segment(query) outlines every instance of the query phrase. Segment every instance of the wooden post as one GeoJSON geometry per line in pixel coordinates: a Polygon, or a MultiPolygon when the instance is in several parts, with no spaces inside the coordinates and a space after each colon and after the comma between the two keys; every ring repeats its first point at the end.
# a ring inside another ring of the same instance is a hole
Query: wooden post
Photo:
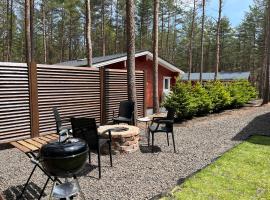
{"type": "Polygon", "coordinates": [[[38,93],[37,74],[37,66],[35,62],[34,61],[29,63],[28,65],[29,83],[29,97],[30,115],[30,121],[31,137],[38,137],[39,135],[39,118],[38,99],[38,93]]]}
{"type": "Polygon", "coordinates": [[[101,114],[100,119],[100,124],[102,125],[106,124],[106,94],[105,81],[106,71],[104,67],[101,67],[100,70],[100,116],[101,114]]]}
{"type": "Polygon", "coordinates": [[[144,116],[147,116],[147,70],[144,70],[144,107],[143,105],[144,111],[144,116]]]}

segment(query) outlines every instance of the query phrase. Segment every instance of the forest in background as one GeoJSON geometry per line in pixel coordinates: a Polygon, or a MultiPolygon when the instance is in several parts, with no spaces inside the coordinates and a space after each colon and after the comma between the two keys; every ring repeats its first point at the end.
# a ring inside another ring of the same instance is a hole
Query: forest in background
{"type": "MultiPolygon", "coordinates": [[[[33,0],[34,11],[32,15],[34,24],[32,41],[34,46],[34,54],[37,62],[51,64],[69,60],[86,58],[85,4],[83,0],[33,0]]],[[[266,23],[265,16],[266,4],[265,0],[254,0],[253,4],[238,27],[232,27],[228,18],[222,14],[220,26],[220,71],[251,71],[254,79],[260,79],[263,65],[265,31],[266,23]]],[[[174,0],[160,0],[159,19],[159,55],[170,62],[178,66],[187,73],[189,69],[189,48],[194,10],[192,0],[188,3],[174,0]]],[[[92,35],[93,57],[126,52],[126,29],[125,25],[126,12],[125,8],[126,4],[125,0],[91,0],[92,35]]],[[[0,5],[0,61],[13,62],[25,62],[25,57],[24,0],[1,0],[0,5]]],[[[136,24],[136,50],[152,50],[153,6],[153,0],[136,0],[135,20],[136,24]]],[[[206,15],[204,34],[204,72],[214,72],[216,60],[216,49],[217,19],[206,15]]],[[[200,42],[201,36],[201,23],[202,7],[199,0],[196,5],[195,14],[193,45],[192,49],[193,55],[192,72],[200,72],[201,50],[200,42]]]]}

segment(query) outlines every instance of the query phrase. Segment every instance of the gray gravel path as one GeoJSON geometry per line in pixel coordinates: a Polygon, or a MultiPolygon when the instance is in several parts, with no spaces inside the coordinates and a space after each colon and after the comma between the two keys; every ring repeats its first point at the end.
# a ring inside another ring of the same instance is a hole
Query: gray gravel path
{"type": "MultiPolygon", "coordinates": [[[[223,113],[195,119],[181,124],[176,125],[175,134],[177,149],[177,154],[173,153],[173,148],[166,145],[166,135],[158,134],[156,138],[156,154],[149,153],[149,148],[145,145],[145,141],[141,141],[141,150],[135,153],[124,155],[117,155],[113,157],[114,168],[109,167],[109,160],[108,156],[102,156],[102,179],[97,181],[98,174],[97,169],[90,166],[86,166],[84,176],[80,177],[80,183],[87,199],[125,199],[129,200],[134,199],[150,199],[182,182],[184,178],[200,169],[208,164],[213,160],[237,144],[249,134],[269,134],[270,126],[270,106],[246,108],[239,110],[227,111],[223,113]]],[[[22,187],[30,172],[32,165],[24,154],[15,149],[0,150],[0,189],[8,199],[15,199],[15,195],[22,187]]],[[[39,172],[32,178],[31,189],[28,193],[27,199],[35,199],[37,194],[45,180],[43,174],[39,172]]],[[[93,159],[93,163],[96,164],[96,160],[93,159]]],[[[47,194],[50,188],[46,189],[47,194]]],[[[43,199],[48,199],[47,195],[43,199]]]]}

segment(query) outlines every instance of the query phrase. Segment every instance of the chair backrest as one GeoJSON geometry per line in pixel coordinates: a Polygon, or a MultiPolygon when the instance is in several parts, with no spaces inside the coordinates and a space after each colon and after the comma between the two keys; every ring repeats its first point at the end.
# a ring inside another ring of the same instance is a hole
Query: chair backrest
{"type": "Polygon", "coordinates": [[[81,117],[83,118],[71,118],[72,131],[73,137],[82,139],[86,141],[88,143],[89,149],[97,149],[98,147],[98,133],[95,119],[93,118],[87,118],[81,117]]]}
{"type": "MultiPolygon", "coordinates": [[[[175,109],[171,108],[169,108],[167,109],[168,113],[167,111],[167,117],[165,117],[169,120],[174,120],[175,116],[175,109]]],[[[166,127],[172,129],[173,129],[173,125],[171,124],[166,124],[166,127]]]]}
{"type": "Polygon", "coordinates": [[[119,111],[119,115],[120,117],[124,117],[130,119],[131,119],[134,111],[134,102],[130,101],[126,100],[128,101],[122,101],[120,102],[119,111]]]}
{"type": "Polygon", "coordinates": [[[62,125],[61,118],[59,113],[57,107],[53,107],[53,111],[56,124],[57,133],[59,133],[62,125]]]}
{"type": "Polygon", "coordinates": [[[175,109],[171,108],[169,108],[167,109],[168,113],[167,111],[167,117],[165,117],[169,120],[174,120],[175,116],[175,109]]]}

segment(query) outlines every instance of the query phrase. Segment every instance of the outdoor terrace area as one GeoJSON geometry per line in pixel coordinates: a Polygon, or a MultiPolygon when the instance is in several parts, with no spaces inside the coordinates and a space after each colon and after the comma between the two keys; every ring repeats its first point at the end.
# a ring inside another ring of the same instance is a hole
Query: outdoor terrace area
{"type": "MultiPolygon", "coordinates": [[[[142,139],[139,143],[139,150],[129,154],[121,154],[113,155],[113,167],[110,167],[109,156],[102,156],[102,178],[98,179],[97,161],[96,156],[92,154],[92,165],[87,164],[79,176],[79,181],[86,199],[144,199],[159,198],[161,193],[168,192],[178,184],[182,184],[187,177],[211,163],[225,152],[241,142],[250,135],[257,134],[261,134],[270,135],[269,128],[270,127],[269,116],[270,106],[262,107],[248,107],[237,110],[230,110],[222,113],[195,119],[179,124],[175,124],[175,140],[177,153],[174,153],[171,145],[167,146],[165,134],[156,134],[154,153],[151,153],[151,147],[148,147],[143,129],[141,133],[142,139]]],[[[0,166],[0,171],[1,175],[0,186],[4,197],[8,199],[16,199],[16,196],[20,193],[33,165],[23,153],[17,149],[13,148],[0,150],[0,158],[2,162],[0,166]]],[[[27,199],[37,199],[46,178],[42,172],[37,170],[31,181],[26,193],[27,199]]],[[[44,199],[48,198],[52,184],[50,182],[46,189],[44,199]]],[[[144,124],[138,125],[143,128],[144,124]]]]}

